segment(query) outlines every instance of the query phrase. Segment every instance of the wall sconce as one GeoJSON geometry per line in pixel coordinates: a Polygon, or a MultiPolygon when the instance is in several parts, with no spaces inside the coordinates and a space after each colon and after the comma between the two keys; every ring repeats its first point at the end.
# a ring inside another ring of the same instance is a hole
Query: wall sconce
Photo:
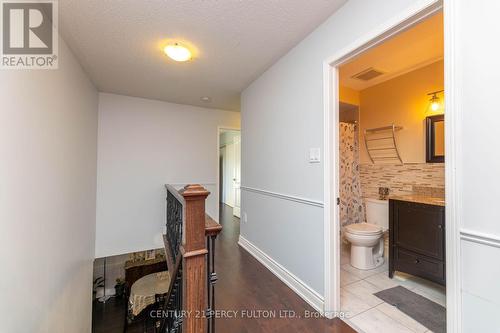
{"type": "Polygon", "coordinates": [[[435,113],[441,110],[444,112],[444,100],[443,100],[437,95],[444,92],[444,90],[438,90],[440,91],[436,91],[426,94],[431,97],[429,101],[429,105],[427,109],[427,113],[435,113]]]}

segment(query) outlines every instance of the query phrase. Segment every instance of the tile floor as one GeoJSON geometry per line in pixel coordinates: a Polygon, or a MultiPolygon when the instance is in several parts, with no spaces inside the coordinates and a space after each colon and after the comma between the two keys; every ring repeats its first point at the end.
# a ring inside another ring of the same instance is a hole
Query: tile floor
{"type": "Polygon", "coordinates": [[[415,333],[432,332],[393,306],[376,297],[373,293],[400,285],[437,303],[444,306],[446,301],[445,288],[432,282],[402,273],[397,273],[393,280],[389,278],[387,261],[381,266],[372,270],[359,270],[349,265],[349,246],[343,246],[341,253],[341,308],[345,313],[347,322],[361,332],[366,333],[378,332],[391,333],[415,333]]]}

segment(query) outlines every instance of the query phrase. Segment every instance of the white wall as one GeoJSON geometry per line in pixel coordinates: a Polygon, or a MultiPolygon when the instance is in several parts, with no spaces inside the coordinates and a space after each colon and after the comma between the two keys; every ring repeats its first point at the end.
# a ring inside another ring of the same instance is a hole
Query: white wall
{"type": "MultiPolygon", "coordinates": [[[[242,94],[242,186],[273,192],[314,201],[323,201],[323,163],[308,164],[308,148],[319,147],[323,150],[323,61],[399,13],[415,6],[423,7],[429,1],[403,0],[350,0],[324,23],[250,85],[242,94]]],[[[323,209],[303,202],[273,198],[276,204],[268,204],[270,197],[264,194],[246,191],[242,191],[242,214],[247,213],[248,222],[241,225],[241,235],[300,279],[309,287],[321,295],[324,291],[324,256],[323,209]]]]}
{"type": "Polygon", "coordinates": [[[218,126],[239,127],[241,113],[215,110],[111,94],[99,94],[98,166],[96,248],[96,257],[107,256],[162,247],[161,233],[164,225],[165,195],[164,183],[174,184],[201,183],[212,193],[207,200],[207,211],[213,218],[218,219],[218,189],[216,185],[219,148],[217,146],[218,126]]]}
{"type": "Polygon", "coordinates": [[[59,70],[1,70],[0,75],[0,247],[2,269],[0,285],[0,331],[12,333],[29,332],[60,333],[73,332],[91,332],[92,263],[94,256],[97,129],[97,92],[63,41],[59,40],[59,70]]]}
{"type": "Polygon", "coordinates": [[[459,93],[456,108],[461,108],[462,116],[457,121],[461,128],[456,145],[462,151],[457,167],[459,180],[462,184],[461,197],[457,205],[461,221],[461,255],[462,297],[463,307],[462,316],[464,332],[498,332],[500,328],[500,262],[500,212],[498,208],[498,198],[500,198],[500,181],[498,173],[500,169],[500,150],[498,149],[500,116],[498,102],[500,71],[497,63],[500,58],[500,47],[498,42],[500,1],[476,1],[460,0],[455,2],[457,7],[457,18],[453,51],[458,72],[457,80],[459,93]]]}

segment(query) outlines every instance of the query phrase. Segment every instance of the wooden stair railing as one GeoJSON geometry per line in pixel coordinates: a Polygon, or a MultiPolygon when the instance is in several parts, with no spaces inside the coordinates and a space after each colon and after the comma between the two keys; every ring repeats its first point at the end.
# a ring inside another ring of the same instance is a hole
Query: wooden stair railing
{"type": "Polygon", "coordinates": [[[215,307],[215,285],[217,281],[217,275],[215,271],[215,240],[217,236],[222,230],[222,226],[213,220],[210,216],[206,214],[205,219],[205,231],[208,254],[207,257],[207,295],[208,304],[207,311],[207,316],[208,324],[207,331],[209,333],[215,333],[215,319],[214,315],[215,307]]]}
{"type": "Polygon", "coordinates": [[[202,185],[188,185],[179,191],[170,185],[166,185],[167,191],[166,233],[164,239],[167,263],[171,278],[169,291],[165,299],[163,319],[159,329],[161,333],[174,333],[178,332],[195,333],[215,333],[215,318],[213,318],[213,312],[215,308],[214,291],[214,285],[217,279],[214,262],[214,252],[215,240],[222,227],[205,214],[205,200],[210,193],[202,185]]]}

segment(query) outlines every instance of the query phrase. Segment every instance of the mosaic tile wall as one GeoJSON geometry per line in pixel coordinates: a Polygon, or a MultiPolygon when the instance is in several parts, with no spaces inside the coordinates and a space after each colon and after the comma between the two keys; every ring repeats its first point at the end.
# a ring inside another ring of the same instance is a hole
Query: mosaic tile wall
{"type": "Polygon", "coordinates": [[[398,164],[394,165],[390,164],[360,164],[360,171],[362,196],[365,198],[379,198],[378,187],[388,187],[390,190],[389,195],[403,195],[412,194],[415,189],[428,187],[442,189],[444,193],[445,182],[444,163],[429,164],[425,163],[419,164],[406,164],[402,165],[398,164]]]}

